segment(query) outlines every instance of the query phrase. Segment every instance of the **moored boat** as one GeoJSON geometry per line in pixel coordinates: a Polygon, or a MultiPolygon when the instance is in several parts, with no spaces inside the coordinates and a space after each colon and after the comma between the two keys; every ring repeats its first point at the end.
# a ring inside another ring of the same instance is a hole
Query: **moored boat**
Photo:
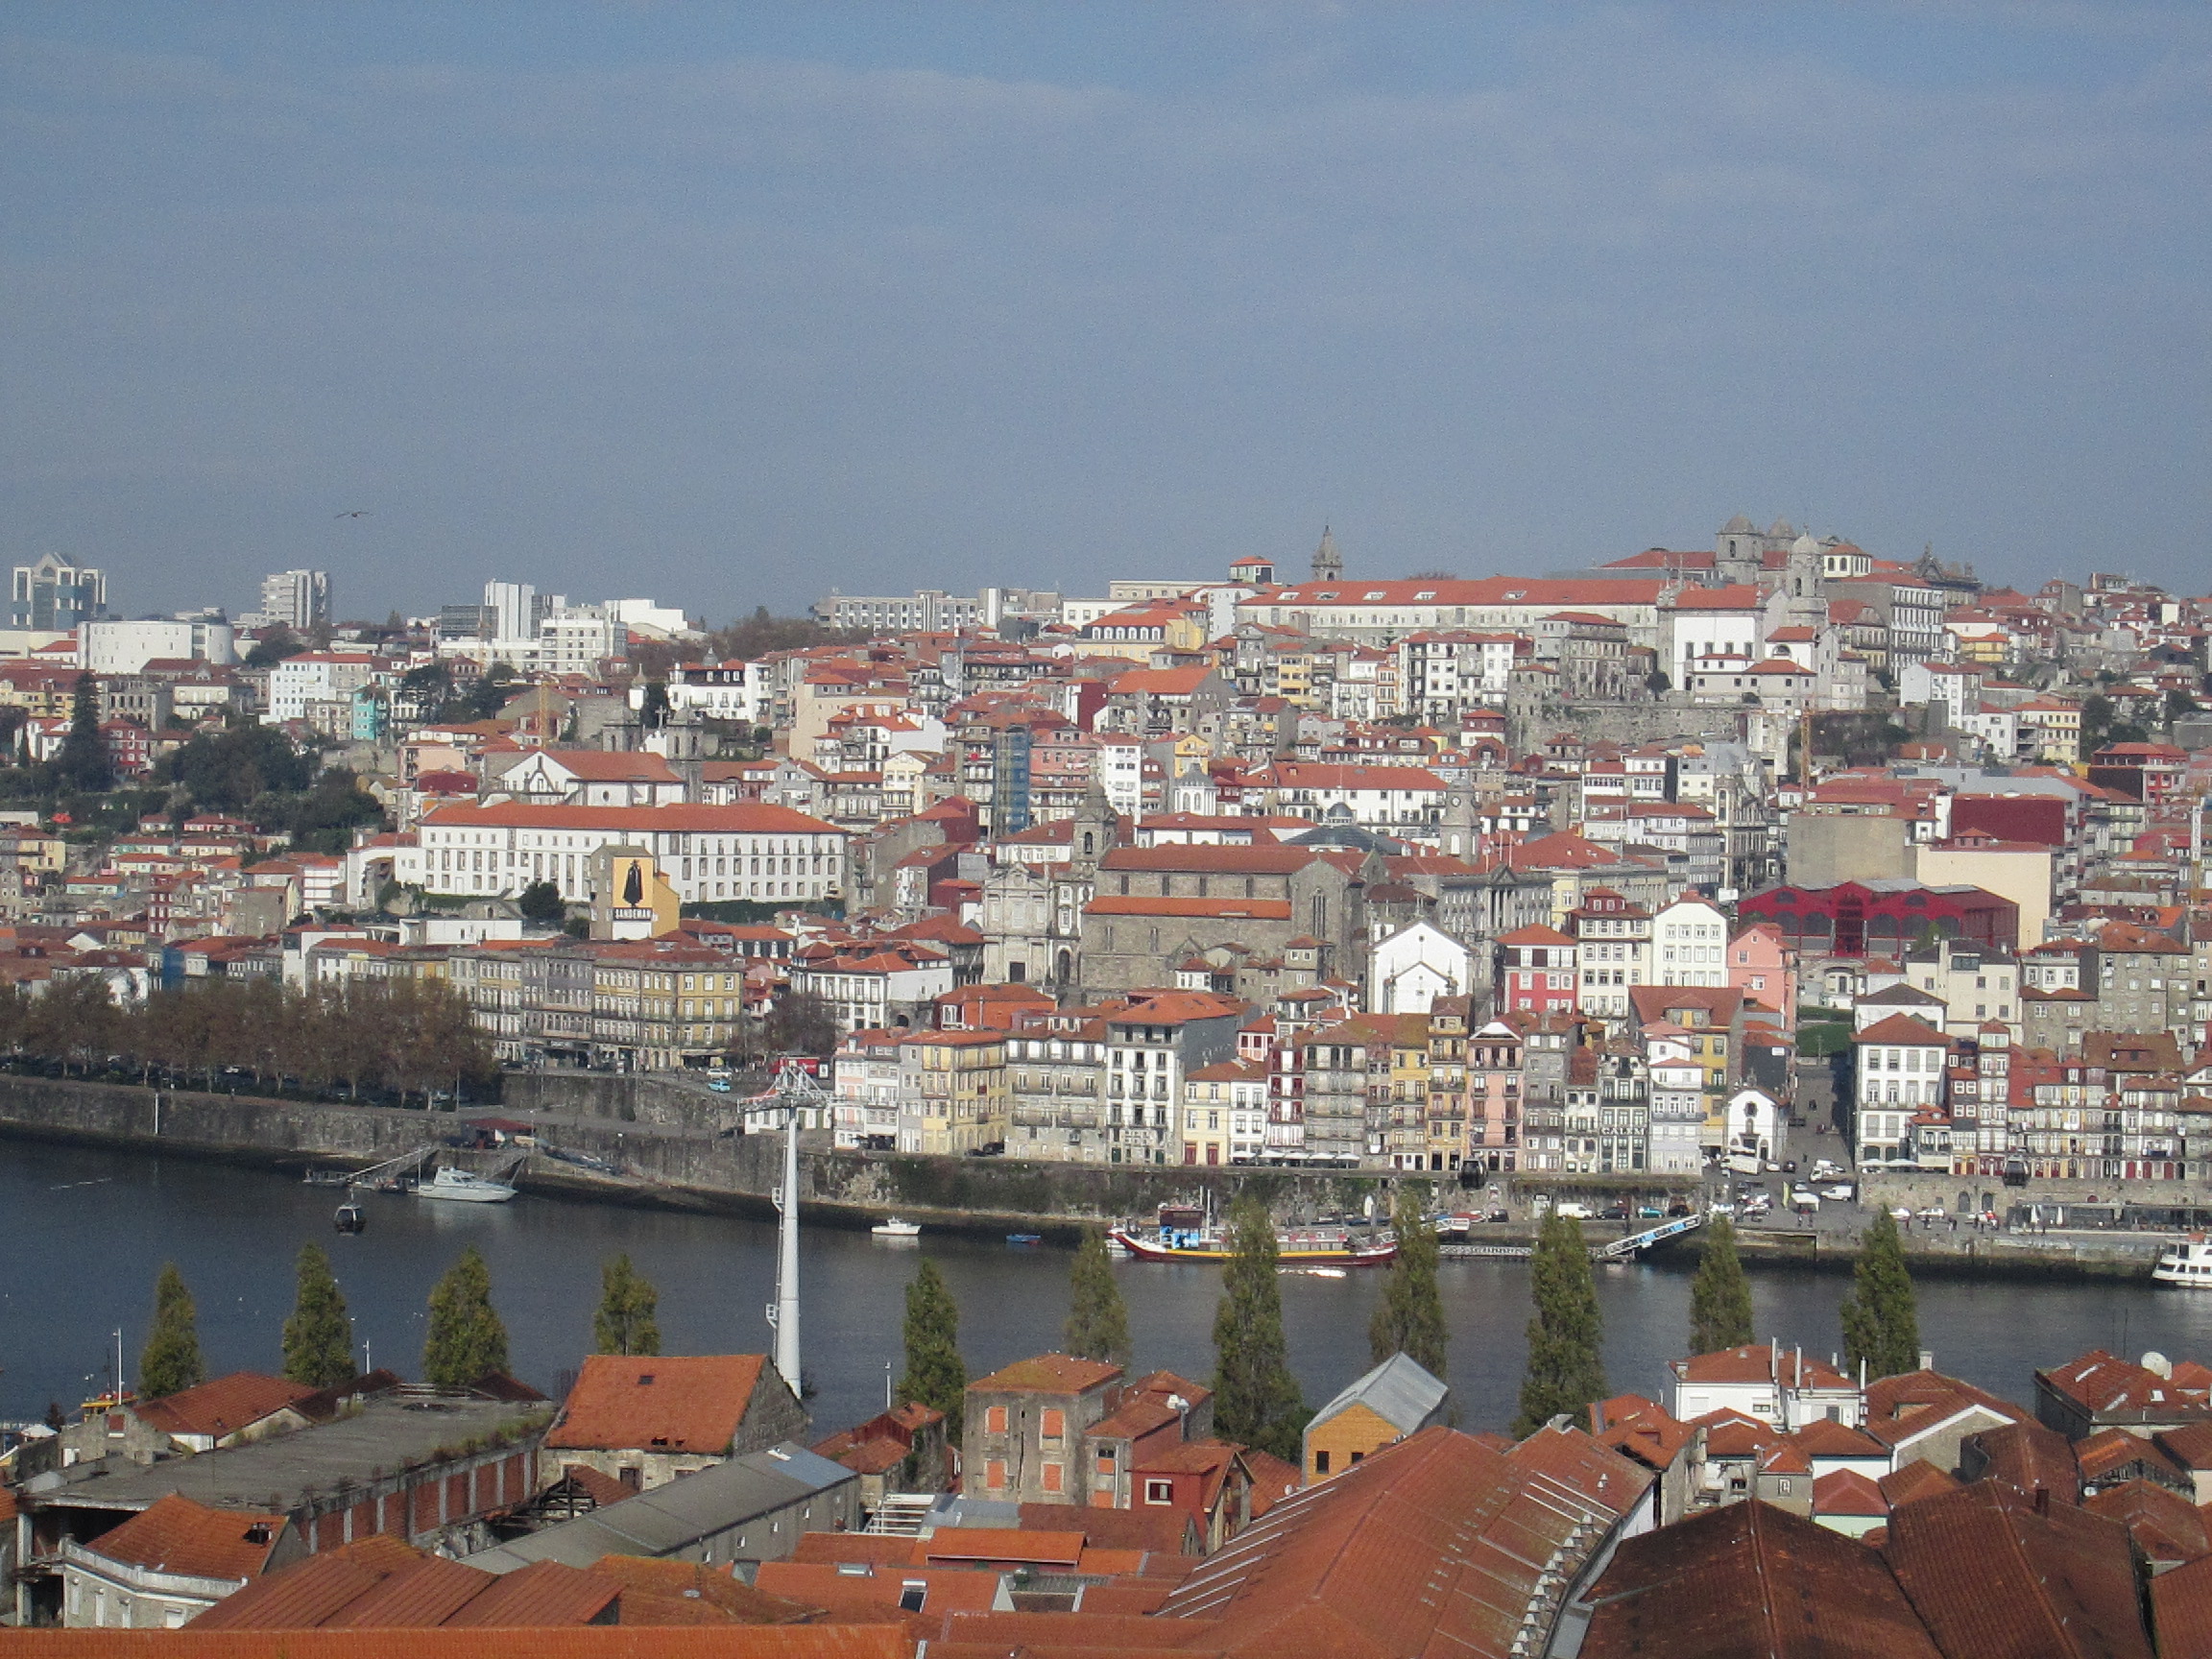
{"type": "Polygon", "coordinates": [[[921,1224],[900,1218],[896,1216],[891,1216],[872,1227],[870,1231],[876,1237],[908,1238],[918,1237],[922,1230],[921,1224]]]}
{"type": "Polygon", "coordinates": [[[2188,1286],[2212,1287],[2212,1242],[2208,1242],[2205,1234],[2197,1233],[2162,1251],[2151,1277],[2160,1283],[2188,1286]]]}
{"type": "MultiPolygon", "coordinates": [[[[1347,1266],[1382,1265],[1394,1259],[1399,1248],[1394,1235],[1384,1231],[1364,1241],[1343,1229],[1315,1230],[1290,1229],[1278,1232],[1278,1264],[1287,1266],[1329,1264],[1347,1266]]],[[[1122,1228],[1111,1229],[1108,1237],[1138,1260],[1152,1262],[1227,1262],[1235,1254],[1229,1238],[1217,1232],[1186,1232],[1167,1230],[1148,1238],[1122,1228]]]]}
{"type": "Polygon", "coordinates": [[[450,1166],[440,1166],[433,1178],[414,1189],[418,1195],[425,1198],[482,1203],[505,1202],[516,1197],[517,1190],[513,1185],[450,1166]]]}

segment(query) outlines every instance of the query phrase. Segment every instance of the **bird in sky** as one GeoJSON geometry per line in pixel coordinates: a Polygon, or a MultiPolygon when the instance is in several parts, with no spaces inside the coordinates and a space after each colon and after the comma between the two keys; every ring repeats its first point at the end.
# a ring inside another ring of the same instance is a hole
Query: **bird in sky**
{"type": "Polygon", "coordinates": [[[363,517],[370,516],[369,510],[355,510],[338,513],[334,517],[341,518],[357,518],[363,517]]]}

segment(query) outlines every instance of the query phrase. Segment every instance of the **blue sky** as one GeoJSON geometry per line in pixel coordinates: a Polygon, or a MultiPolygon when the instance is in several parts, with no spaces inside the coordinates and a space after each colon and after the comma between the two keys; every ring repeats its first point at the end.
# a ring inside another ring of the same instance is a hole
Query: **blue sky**
{"type": "Polygon", "coordinates": [[[1734,511],[1812,523],[1890,556],[1936,550],[2009,581],[2115,567],[2204,592],[2211,484],[2206,218],[2212,187],[2212,15],[2200,6],[1343,6],[46,5],[14,0],[0,30],[0,554],[60,551],[107,565],[122,610],[249,602],[263,569],[329,566],[348,615],[432,609],[500,574],[584,598],[645,592],[719,620],[759,603],[794,611],[820,592],[1009,582],[1095,590],[1106,574],[1209,574],[1249,551],[1300,559],[1330,521],[1354,574],[1571,568],[1657,543],[1701,546],[1734,511]]]}

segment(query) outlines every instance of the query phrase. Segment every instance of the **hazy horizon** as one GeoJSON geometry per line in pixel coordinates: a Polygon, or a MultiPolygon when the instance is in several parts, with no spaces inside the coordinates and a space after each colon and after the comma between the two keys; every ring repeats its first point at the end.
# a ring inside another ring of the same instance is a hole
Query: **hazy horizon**
{"type": "Polygon", "coordinates": [[[761,604],[793,613],[820,594],[1009,584],[1099,592],[1107,576],[1211,576],[1256,551],[1299,571],[1327,521],[1353,575],[1542,573],[1711,539],[1736,512],[1847,537],[1885,558],[1935,553],[2017,586],[2111,568],[2202,591],[2208,505],[2206,203],[2212,200],[2212,16],[2188,6],[1036,7],[57,5],[23,0],[0,18],[0,173],[9,211],[0,254],[0,551],[12,563],[51,550],[105,567],[120,613],[252,604],[265,570],[328,567],[346,616],[429,612],[502,576],[585,599],[644,594],[719,621],[761,604]]]}

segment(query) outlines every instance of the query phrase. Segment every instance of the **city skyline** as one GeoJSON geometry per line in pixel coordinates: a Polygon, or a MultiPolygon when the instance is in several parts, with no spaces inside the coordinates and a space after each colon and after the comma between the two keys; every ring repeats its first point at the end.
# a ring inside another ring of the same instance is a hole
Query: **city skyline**
{"type": "Polygon", "coordinates": [[[309,16],[250,6],[13,10],[0,92],[14,135],[0,512],[12,563],[51,551],[111,571],[128,613],[245,601],[269,570],[330,569],[349,615],[431,610],[500,575],[575,593],[646,588],[710,619],[846,591],[1017,583],[1078,589],[1095,566],[1199,577],[1246,553],[1300,558],[1331,522],[1352,574],[1544,572],[1705,540],[1729,513],[1786,518],[1900,559],[1934,550],[2009,583],[2106,566],[2187,588],[2205,518],[2202,290],[2206,20],[2184,8],[1800,10],[1778,18],[1658,7],[1392,13],[976,11],[926,21],[741,10],[554,8],[309,16]]]}

